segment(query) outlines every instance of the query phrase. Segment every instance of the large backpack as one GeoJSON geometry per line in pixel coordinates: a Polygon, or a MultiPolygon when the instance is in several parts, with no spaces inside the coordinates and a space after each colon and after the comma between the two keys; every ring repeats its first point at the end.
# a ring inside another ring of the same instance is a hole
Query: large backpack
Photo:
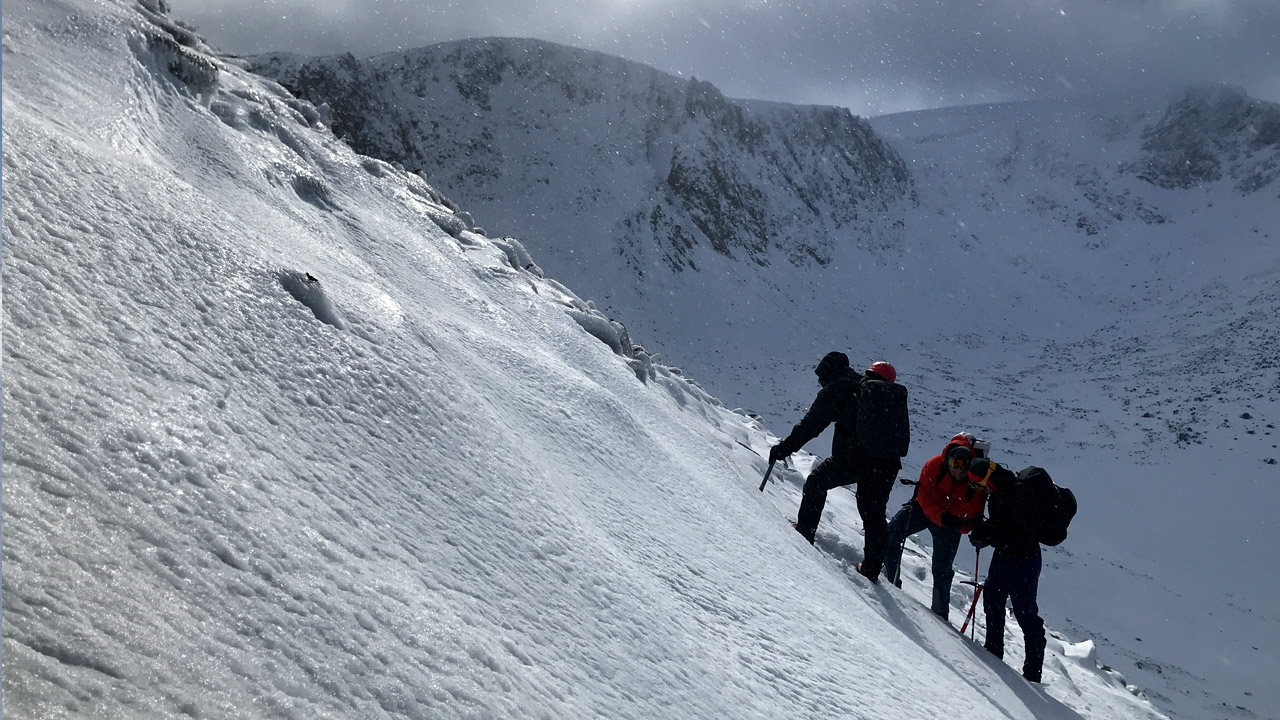
{"type": "Polygon", "coordinates": [[[874,457],[903,457],[907,454],[910,441],[910,430],[907,397],[907,390],[904,386],[883,380],[866,379],[861,384],[857,405],[856,432],[857,438],[866,453],[874,457]]]}
{"type": "Polygon", "coordinates": [[[1042,545],[1057,546],[1066,539],[1068,527],[1077,510],[1077,503],[1073,493],[1068,489],[1055,484],[1047,472],[1042,468],[1032,466],[1024,469],[1016,475],[1032,491],[1035,502],[1038,521],[1037,539],[1042,545]]]}

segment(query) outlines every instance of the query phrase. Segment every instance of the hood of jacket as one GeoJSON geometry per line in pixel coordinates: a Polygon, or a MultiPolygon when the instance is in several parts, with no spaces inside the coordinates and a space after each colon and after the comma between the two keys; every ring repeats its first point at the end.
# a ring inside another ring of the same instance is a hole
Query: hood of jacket
{"type": "Polygon", "coordinates": [[[969,436],[964,433],[959,433],[952,438],[947,444],[941,454],[943,458],[946,458],[954,447],[961,446],[968,448],[971,452],[975,449],[973,443],[969,436]]]}
{"type": "Polygon", "coordinates": [[[957,482],[947,470],[946,456],[954,447],[961,446],[973,450],[973,442],[963,433],[955,436],[948,442],[941,454],[930,459],[921,470],[915,500],[932,524],[945,527],[943,513],[949,514],[963,521],[958,531],[965,534],[971,530],[975,521],[983,515],[987,493],[973,490],[969,485],[967,476],[957,482]]]}

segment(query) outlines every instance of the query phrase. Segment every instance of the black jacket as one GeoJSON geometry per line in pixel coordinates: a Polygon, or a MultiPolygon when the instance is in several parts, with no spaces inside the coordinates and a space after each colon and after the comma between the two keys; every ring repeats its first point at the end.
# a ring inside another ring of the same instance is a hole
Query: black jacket
{"type": "Polygon", "coordinates": [[[1034,492],[1012,472],[1000,466],[990,479],[996,491],[989,496],[987,503],[988,518],[978,525],[974,532],[975,540],[981,540],[1001,551],[1017,557],[1036,557],[1041,551],[1038,539],[1038,520],[1034,492]]]}
{"type": "Polygon", "coordinates": [[[898,458],[880,458],[869,456],[858,441],[856,431],[858,398],[864,378],[848,367],[830,380],[820,391],[806,414],[779,446],[788,455],[797,451],[834,422],[835,426],[830,457],[835,461],[852,466],[871,464],[892,466],[894,470],[902,467],[898,458]]]}

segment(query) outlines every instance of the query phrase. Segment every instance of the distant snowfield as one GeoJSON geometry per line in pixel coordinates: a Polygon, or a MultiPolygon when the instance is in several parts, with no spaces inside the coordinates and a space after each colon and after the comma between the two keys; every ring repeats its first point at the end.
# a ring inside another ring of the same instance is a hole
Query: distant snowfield
{"type": "MultiPolygon", "coordinates": [[[[563,285],[528,268],[522,246],[477,235],[423,180],[349,151],[316,123],[315,110],[229,64],[210,62],[197,41],[147,6],[77,1],[3,5],[4,290],[3,709],[9,717],[629,717],[1160,718],[1121,674],[1102,669],[1087,627],[1066,628],[1051,640],[1043,687],[1019,679],[1020,638],[1012,627],[1007,662],[997,662],[919,604],[928,580],[911,545],[903,591],[870,585],[851,572],[862,546],[851,495],[834,492],[816,552],[787,526],[798,502],[800,473],[786,472],[762,494],[757,491],[771,434],[785,432],[727,408],[671,368],[624,349],[622,330],[563,285]]],[[[1083,530],[1047,562],[1043,606],[1107,600],[1056,565],[1097,567],[1119,607],[1191,597],[1194,611],[1209,591],[1172,578],[1145,586],[1117,567],[1083,518],[1083,530]]],[[[1203,646],[1204,624],[1169,627],[1164,607],[1142,631],[1156,658],[1203,646]]],[[[1215,571],[1275,583],[1266,561],[1220,553],[1215,571]]],[[[1167,542],[1169,517],[1142,517],[1129,533],[1167,542]]],[[[944,420],[926,420],[911,459],[927,457],[944,420]]],[[[1249,628],[1269,655],[1275,622],[1264,615],[1249,628]]],[[[1183,488],[1201,462],[1180,459],[1169,482],[1183,488]]],[[[1272,610],[1248,594],[1234,606],[1249,618],[1272,610]]],[[[1120,500],[1149,501],[1142,488],[1115,482],[1120,500]]],[[[953,621],[968,608],[967,586],[955,585],[953,621]]],[[[1203,453],[1205,473],[1222,477],[1221,457],[1203,453]]],[[[1194,542],[1217,551],[1187,519],[1194,542]]],[[[1263,510],[1244,504],[1243,519],[1262,519],[1263,510]]],[[[1265,661],[1248,670],[1274,678],[1265,661]]]]}

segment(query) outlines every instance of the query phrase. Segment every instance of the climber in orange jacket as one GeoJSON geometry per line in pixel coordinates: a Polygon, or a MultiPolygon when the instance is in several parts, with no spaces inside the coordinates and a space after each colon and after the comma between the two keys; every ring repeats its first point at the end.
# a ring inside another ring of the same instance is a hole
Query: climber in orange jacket
{"type": "Polygon", "coordinates": [[[933,540],[932,572],[933,576],[933,593],[931,610],[945,620],[949,615],[951,586],[954,575],[953,563],[962,535],[968,533],[982,517],[988,492],[983,488],[970,485],[967,466],[975,456],[972,436],[962,432],[951,439],[941,454],[930,459],[921,470],[915,496],[889,522],[884,573],[900,587],[900,565],[904,538],[923,530],[929,530],[933,540]]]}
{"type": "Polygon", "coordinates": [[[944,473],[944,463],[954,459],[966,463],[973,459],[973,442],[964,434],[958,434],[950,440],[943,453],[930,459],[921,470],[915,499],[928,520],[935,525],[957,530],[962,534],[967,534],[982,517],[988,492],[970,487],[967,470],[958,476],[948,468],[944,473]]]}

